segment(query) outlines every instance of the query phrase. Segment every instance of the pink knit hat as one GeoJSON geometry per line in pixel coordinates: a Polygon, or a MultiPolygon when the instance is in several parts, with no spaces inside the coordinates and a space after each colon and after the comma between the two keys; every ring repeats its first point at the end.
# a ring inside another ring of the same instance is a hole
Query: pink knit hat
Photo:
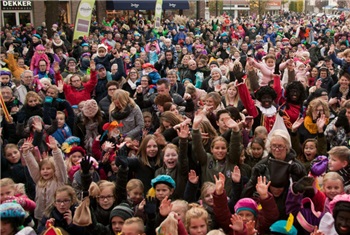
{"type": "Polygon", "coordinates": [[[234,207],[236,213],[239,213],[241,211],[249,211],[253,213],[256,218],[258,214],[257,204],[253,199],[249,198],[243,198],[239,200],[234,207]]]}
{"type": "Polygon", "coordinates": [[[85,101],[82,111],[85,116],[88,117],[94,117],[98,111],[99,108],[97,103],[94,99],[90,99],[90,100],[85,101]]]}
{"type": "Polygon", "coordinates": [[[37,51],[40,50],[45,50],[45,47],[41,44],[39,44],[39,45],[35,47],[36,52],[37,51]]]}

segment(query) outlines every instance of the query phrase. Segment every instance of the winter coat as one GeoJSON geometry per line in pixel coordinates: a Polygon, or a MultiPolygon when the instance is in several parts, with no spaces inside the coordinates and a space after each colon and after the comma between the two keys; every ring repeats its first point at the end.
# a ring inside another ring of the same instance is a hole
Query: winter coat
{"type": "Polygon", "coordinates": [[[197,130],[192,130],[192,156],[195,162],[199,162],[201,166],[201,171],[202,175],[201,179],[202,183],[207,182],[205,181],[215,182],[214,175],[216,175],[220,172],[224,174],[226,178],[225,186],[225,190],[230,194],[232,189],[231,176],[231,172],[235,165],[239,165],[240,151],[239,140],[241,137],[241,133],[232,131],[229,146],[229,150],[228,154],[224,160],[220,161],[216,160],[212,154],[206,152],[202,143],[202,139],[201,134],[199,129],[197,130]]]}
{"type": "MultiPolygon", "coordinates": [[[[83,227],[78,226],[72,223],[71,224],[67,224],[66,220],[63,218],[64,214],[62,214],[54,207],[51,212],[49,216],[44,215],[39,226],[37,230],[38,234],[40,234],[46,230],[45,225],[47,221],[51,218],[55,218],[54,226],[60,228],[64,229],[69,234],[82,234],[85,232],[85,228],[83,227]]],[[[70,209],[72,213],[72,218],[73,218],[77,205],[71,205],[70,209]]]]}
{"type": "Polygon", "coordinates": [[[189,169],[188,156],[187,151],[188,153],[188,140],[186,139],[181,139],[180,137],[179,142],[179,146],[178,161],[176,166],[172,169],[167,169],[165,165],[161,168],[157,169],[155,173],[155,177],[159,175],[168,175],[172,177],[172,179],[174,179],[176,183],[176,187],[172,195],[172,199],[174,200],[179,199],[183,199],[186,185],[187,182],[189,169]]]}
{"type": "Polygon", "coordinates": [[[53,150],[52,153],[54,159],[55,169],[55,174],[53,178],[47,181],[44,187],[40,186],[41,175],[38,163],[32,153],[29,150],[27,153],[23,153],[23,157],[25,160],[29,170],[29,172],[33,180],[36,184],[36,198],[35,196],[36,207],[34,213],[34,217],[39,220],[41,220],[44,211],[46,207],[52,204],[54,199],[54,195],[57,189],[67,183],[67,172],[65,164],[63,158],[63,153],[59,150],[53,150]]]}
{"type": "MultiPolygon", "coordinates": [[[[269,228],[274,222],[278,220],[279,216],[279,211],[276,203],[273,196],[270,193],[268,197],[269,198],[259,201],[261,205],[262,209],[258,213],[256,220],[256,228],[259,234],[269,233],[269,228]]],[[[226,193],[224,190],[224,193],[218,196],[215,191],[213,195],[214,204],[213,208],[216,219],[217,224],[227,233],[231,235],[238,234],[247,234],[245,228],[243,233],[238,233],[232,230],[229,226],[231,223],[230,219],[231,217],[231,213],[228,206],[226,193]]]]}
{"type": "MultiPolygon", "coordinates": [[[[95,71],[91,71],[90,79],[87,83],[83,83],[81,88],[76,88],[72,86],[65,83],[63,88],[67,101],[72,105],[78,105],[81,101],[85,101],[89,99],[91,99],[91,94],[95,87],[97,83],[97,72],[95,71]]],[[[62,77],[59,72],[55,74],[55,78],[57,84],[58,81],[62,81],[62,77]]]]}
{"type": "MultiPolygon", "coordinates": [[[[119,129],[120,133],[125,136],[131,137],[133,139],[137,139],[141,138],[142,134],[142,130],[144,126],[144,122],[143,117],[141,110],[138,105],[135,105],[135,107],[131,107],[131,111],[129,115],[127,117],[120,120],[117,120],[118,122],[123,124],[119,129]]],[[[110,122],[114,121],[116,119],[114,119],[112,114],[110,114],[110,122]]]]}

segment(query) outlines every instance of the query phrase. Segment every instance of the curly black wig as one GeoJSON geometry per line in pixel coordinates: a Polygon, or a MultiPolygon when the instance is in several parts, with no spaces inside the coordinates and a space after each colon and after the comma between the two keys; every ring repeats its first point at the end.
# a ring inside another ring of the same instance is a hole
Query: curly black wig
{"type": "Polygon", "coordinates": [[[286,92],[285,95],[287,102],[291,102],[290,99],[290,91],[293,90],[297,90],[295,91],[299,92],[299,99],[295,102],[293,102],[293,103],[301,105],[304,101],[306,98],[306,94],[305,89],[301,82],[299,81],[294,81],[290,83],[289,83],[286,88],[286,92]]]}
{"type": "Polygon", "coordinates": [[[258,101],[261,101],[262,96],[266,95],[270,95],[272,98],[272,100],[275,100],[277,97],[277,95],[274,89],[269,86],[264,86],[262,87],[255,92],[255,96],[258,101]]]}

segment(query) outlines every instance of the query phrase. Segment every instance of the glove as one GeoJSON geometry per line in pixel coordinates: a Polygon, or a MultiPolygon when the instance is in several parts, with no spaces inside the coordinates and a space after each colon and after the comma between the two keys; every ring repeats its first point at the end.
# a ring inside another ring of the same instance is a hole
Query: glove
{"type": "Polygon", "coordinates": [[[292,188],[294,193],[303,193],[308,189],[313,188],[313,186],[314,178],[306,176],[305,176],[298,181],[294,183],[293,182],[292,188]]]}
{"type": "Polygon", "coordinates": [[[157,207],[157,203],[155,198],[146,198],[146,203],[144,207],[144,212],[149,215],[154,216],[155,216],[156,211],[157,207]]]}
{"type": "Polygon", "coordinates": [[[88,174],[90,169],[91,169],[93,163],[94,162],[90,161],[90,156],[84,156],[81,160],[80,164],[83,174],[88,174]]]}
{"type": "Polygon", "coordinates": [[[57,112],[56,108],[52,107],[49,109],[49,114],[51,119],[56,119],[57,112]]]}
{"type": "Polygon", "coordinates": [[[242,83],[243,82],[243,78],[245,74],[245,73],[241,71],[237,71],[239,72],[235,73],[235,76],[238,83],[242,83]]]}
{"type": "Polygon", "coordinates": [[[298,180],[299,179],[306,175],[306,171],[305,167],[300,164],[293,162],[290,167],[290,172],[289,172],[293,177],[294,175],[293,180],[294,178],[295,176],[298,180]]]}
{"type": "Polygon", "coordinates": [[[65,101],[65,100],[60,98],[56,98],[56,101],[59,103],[61,103],[65,101]]]}
{"type": "Polygon", "coordinates": [[[26,114],[23,110],[19,110],[21,111],[17,112],[17,122],[20,123],[24,123],[26,118],[26,114]]]}
{"type": "Polygon", "coordinates": [[[125,144],[120,150],[119,148],[118,154],[116,158],[115,162],[117,166],[123,166],[121,167],[126,168],[128,167],[128,163],[127,159],[128,155],[128,150],[125,144]]]}

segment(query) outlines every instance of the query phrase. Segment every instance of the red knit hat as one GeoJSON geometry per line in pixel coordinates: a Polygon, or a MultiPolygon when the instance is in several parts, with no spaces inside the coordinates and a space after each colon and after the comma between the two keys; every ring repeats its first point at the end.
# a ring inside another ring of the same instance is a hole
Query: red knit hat
{"type": "Polygon", "coordinates": [[[154,69],[154,66],[150,63],[146,63],[142,65],[142,69],[150,68],[154,69]]]}
{"type": "Polygon", "coordinates": [[[84,157],[86,153],[86,151],[80,146],[74,146],[73,148],[72,146],[70,153],[69,151],[69,156],[76,152],[80,152],[84,157]]]}

